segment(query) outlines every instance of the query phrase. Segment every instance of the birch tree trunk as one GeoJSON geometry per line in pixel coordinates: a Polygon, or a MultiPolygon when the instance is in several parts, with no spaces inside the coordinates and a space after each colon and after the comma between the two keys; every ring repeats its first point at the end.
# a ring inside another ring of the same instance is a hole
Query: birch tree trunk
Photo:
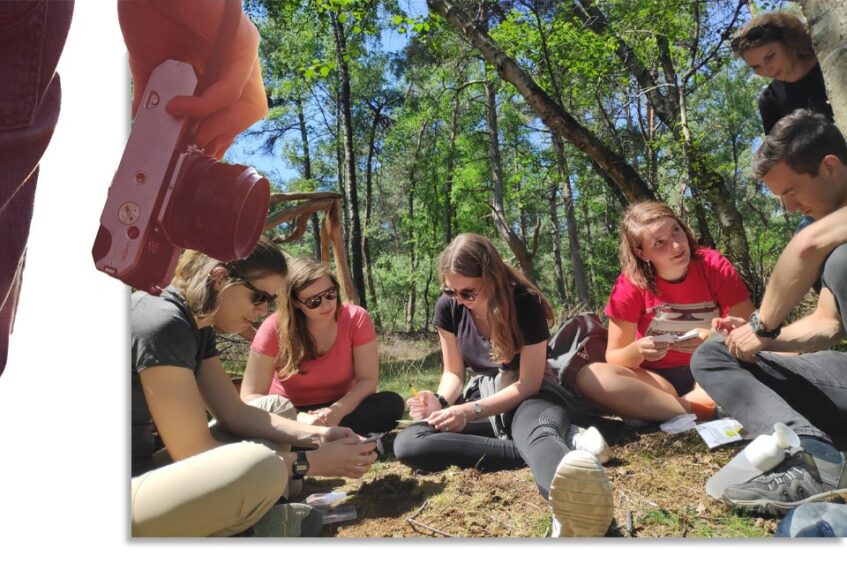
{"type": "Polygon", "coordinates": [[[847,0],[799,0],[802,10],[809,24],[812,38],[813,47],[822,70],[828,98],[833,110],[835,123],[843,134],[847,137],[847,0]]]}

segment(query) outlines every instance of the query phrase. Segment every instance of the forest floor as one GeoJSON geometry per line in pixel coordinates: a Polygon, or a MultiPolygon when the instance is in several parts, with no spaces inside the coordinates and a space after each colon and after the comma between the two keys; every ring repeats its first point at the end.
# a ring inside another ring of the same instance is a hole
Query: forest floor
{"type": "MultiPolygon", "coordinates": [[[[310,494],[343,490],[348,496],[342,503],[356,507],[356,520],[324,526],[324,535],[334,537],[544,537],[550,534],[550,511],[528,468],[487,473],[472,469],[451,468],[438,473],[419,473],[401,464],[390,456],[377,462],[361,480],[338,478],[308,478],[301,500],[310,494]]],[[[694,430],[671,436],[654,427],[638,431],[611,417],[598,419],[595,424],[611,446],[613,457],[605,467],[612,486],[615,517],[606,537],[772,537],[779,521],[771,518],[758,518],[732,512],[724,504],[705,495],[705,481],[742,448],[737,444],[711,451],[694,430]]],[[[410,397],[410,384],[419,389],[434,389],[440,374],[440,357],[434,337],[380,336],[381,375],[380,387],[410,397]]],[[[236,376],[243,367],[246,346],[235,344],[223,354],[229,371],[236,376]]],[[[396,431],[384,438],[389,453],[396,431]]]]}

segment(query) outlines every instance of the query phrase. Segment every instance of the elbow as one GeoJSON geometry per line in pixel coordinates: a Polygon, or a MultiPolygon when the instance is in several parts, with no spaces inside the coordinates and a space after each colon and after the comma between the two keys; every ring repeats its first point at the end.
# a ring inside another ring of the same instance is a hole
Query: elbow
{"type": "Polygon", "coordinates": [[[808,260],[821,259],[831,250],[832,246],[829,240],[827,240],[827,233],[820,230],[816,224],[805,228],[796,234],[792,242],[801,260],[808,260]]]}

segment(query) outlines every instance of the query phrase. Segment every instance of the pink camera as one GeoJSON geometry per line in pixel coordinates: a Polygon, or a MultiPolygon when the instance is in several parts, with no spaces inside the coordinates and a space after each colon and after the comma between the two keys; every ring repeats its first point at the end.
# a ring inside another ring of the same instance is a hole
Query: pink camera
{"type": "Polygon", "coordinates": [[[169,59],[153,70],[136,114],[134,126],[109,190],[92,253],[97,268],[133,287],[157,295],[171,282],[181,248],[195,249],[224,262],[248,257],[257,244],[266,220],[270,201],[270,183],[251,167],[217,161],[190,144],[190,119],[172,117],[165,110],[168,101],[176,95],[194,95],[197,82],[195,71],[190,65],[169,59]]]}

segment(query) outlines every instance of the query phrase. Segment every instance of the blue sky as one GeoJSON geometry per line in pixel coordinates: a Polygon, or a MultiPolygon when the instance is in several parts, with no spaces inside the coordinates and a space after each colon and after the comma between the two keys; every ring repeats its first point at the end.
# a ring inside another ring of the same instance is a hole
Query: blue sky
{"type": "MultiPolygon", "coordinates": [[[[259,149],[263,139],[242,134],[238,136],[226,155],[226,160],[252,166],[266,173],[271,174],[283,180],[288,180],[299,177],[299,172],[291,167],[288,161],[278,155],[269,156],[264,154],[259,149]]],[[[405,47],[410,38],[410,34],[402,34],[396,31],[392,26],[382,31],[381,38],[383,47],[386,51],[393,52],[400,50],[405,47]]],[[[398,4],[405,13],[412,17],[424,15],[428,12],[425,0],[399,0],[398,4]]],[[[261,121],[248,131],[254,131],[261,128],[261,121]]]]}

